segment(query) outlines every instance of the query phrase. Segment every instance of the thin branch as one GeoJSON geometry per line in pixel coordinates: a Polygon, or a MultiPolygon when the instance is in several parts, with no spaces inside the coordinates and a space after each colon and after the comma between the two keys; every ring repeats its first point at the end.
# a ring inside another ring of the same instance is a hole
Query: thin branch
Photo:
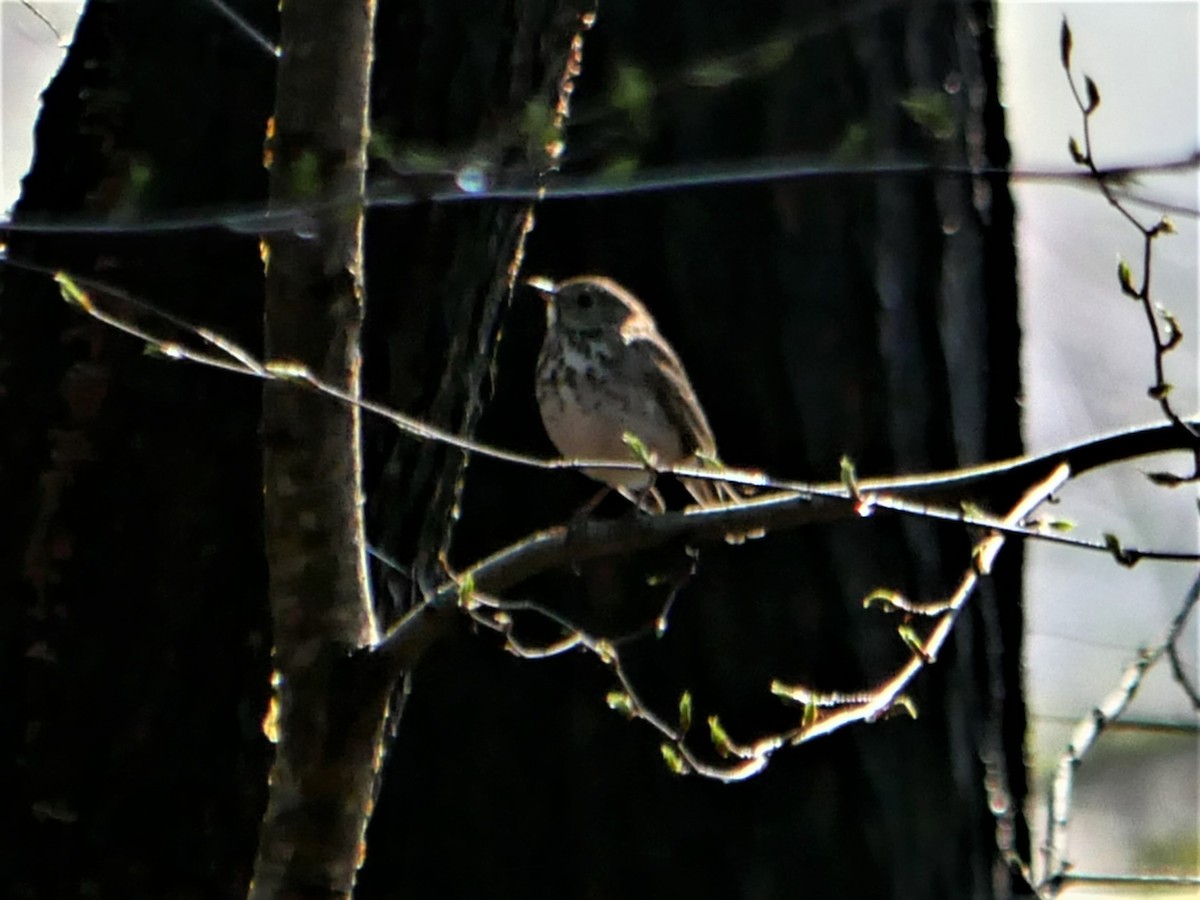
{"type": "MultiPolygon", "coordinates": [[[[758,471],[677,466],[657,468],[654,474],[723,481],[778,491],[758,498],[689,512],[695,518],[681,520],[659,515],[649,529],[628,529],[625,541],[607,535],[599,539],[608,553],[661,543],[679,537],[709,537],[717,528],[744,523],[746,528],[779,527],[868,515],[877,509],[965,524],[1111,554],[1126,566],[1143,559],[1195,561],[1197,553],[1125,547],[1112,536],[1101,542],[1077,538],[1051,529],[1009,524],[982,513],[913,503],[888,494],[960,498],[967,492],[1000,494],[1066,463],[1076,476],[1104,464],[1142,455],[1192,447],[1192,438],[1168,424],[1119,432],[1046,453],[949,471],[906,476],[858,479],[849,488],[843,481],[812,483],[770,477],[758,471]],[[816,503],[821,497],[834,505],[816,503]]],[[[435,441],[499,460],[545,470],[582,469],[642,470],[646,464],[637,461],[593,460],[534,457],[457,435],[322,381],[305,366],[291,361],[259,362],[241,346],[131,295],[89,279],[78,279],[36,265],[26,268],[53,275],[68,302],[95,318],[138,338],[169,359],[191,361],[259,379],[287,381],[388,421],[413,438],[435,441]],[[101,309],[83,286],[106,293],[199,338],[225,355],[223,359],[163,337],[101,309]]],[[[543,548],[529,551],[544,565],[544,533],[536,540],[543,548]]],[[[524,554],[526,541],[502,551],[507,555],[524,554]]]]}
{"type": "Polygon", "coordinates": [[[1080,885],[1091,885],[1099,887],[1138,887],[1143,888],[1166,887],[1191,887],[1200,885],[1200,876],[1144,875],[1130,875],[1072,872],[1063,874],[1056,880],[1055,889],[1075,884],[1080,885]]]}
{"type": "MultiPolygon", "coordinates": [[[[569,632],[562,642],[549,647],[554,652],[583,645],[613,671],[621,690],[610,698],[610,705],[629,716],[646,722],[664,737],[663,754],[668,764],[679,773],[689,772],[725,782],[747,779],[763,770],[776,750],[806,742],[856,722],[873,721],[899,707],[908,708],[903,692],[926,666],[933,663],[953,628],[954,622],[983,575],[988,574],[1006,536],[994,531],[974,546],[971,565],[926,639],[914,643],[910,661],[878,688],[866,693],[817,695],[804,687],[772,683],[772,693],[805,706],[802,724],[785,732],[764,737],[744,746],[728,739],[715,716],[709,719],[711,736],[719,751],[733,762],[713,764],[696,755],[686,741],[689,722],[673,725],[646,705],[623,666],[616,643],[587,634],[562,617],[538,605],[479,599],[496,593],[545,565],[545,555],[532,567],[529,561],[546,547],[551,555],[568,545],[574,562],[605,549],[604,540],[620,540],[647,522],[659,523],[670,514],[620,523],[582,523],[581,528],[592,533],[579,539],[562,527],[543,532],[522,543],[516,552],[504,552],[470,568],[404,619],[374,648],[374,656],[385,665],[410,664],[416,645],[428,639],[429,622],[458,606],[486,605],[494,609],[534,611],[546,616],[569,632]]],[[[1061,464],[1051,475],[1029,490],[1002,521],[1015,528],[1069,479],[1070,469],[1061,464]]],[[[492,620],[496,629],[508,634],[509,622],[492,620]]],[[[706,510],[682,516],[702,517],[706,510]]]]}
{"type": "Polygon", "coordinates": [[[1081,150],[1073,137],[1069,143],[1069,150],[1075,163],[1085,168],[1108,203],[1139,232],[1143,240],[1141,285],[1135,288],[1129,266],[1122,260],[1118,267],[1118,277],[1122,292],[1141,304],[1153,340],[1155,382],[1148,391],[1150,397],[1157,401],[1164,414],[1174,426],[1190,434],[1193,439],[1194,471],[1188,480],[1200,479],[1200,430],[1180,417],[1170,401],[1171,386],[1165,379],[1165,356],[1180,343],[1182,332],[1175,317],[1154,303],[1151,296],[1152,251],[1154,240],[1161,235],[1174,233],[1174,227],[1168,218],[1162,217],[1152,225],[1145,225],[1126,207],[1109,182],[1127,180],[1129,173],[1119,170],[1103,170],[1095,162],[1091,132],[1091,119],[1100,106],[1100,93],[1094,81],[1085,74],[1084,81],[1086,96],[1081,95],[1072,71],[1070,53],[1072,38],[1065,16],[1061,27],[1060,40],[1063,49],[1061,61],[1072,95],[1081,115],[1084,142],[1081,150]],[[1162,315],[1168,331],[1165,337],[1157,319],[1162,315]]]}
{"type": "Polygon", "coordinates": [[[1186,625],[1188,618],[1200,599],[1200,574],[1189,589],[1180,609],[1162,639],[1152,647],[1141,652],[1136,660],[1127,667],[1117,687],[1094,708],[1088,716],[1080,720],[1057,766],[1048,804],[1046,837],[1042,849],[1042,883],[1050,885],[1062,882],[1071,866],[1068,856],[1068,831],[1076,772],[1101,735],[1122,717],[1139,690],[1147,674],[1160,659],[1171,651],[1186,625]]]}
{"type": "Polygon", "coordinates": [[[232,8],[223,0],[207,0],[207,2],[229,21],[237,31],[274,59],[278,58],[281,52],[279,47],[258,30],[245,18],[232,8]]]}
{"type": "MultiPolygon", "coordinates": [[[[916,646],[909,662],[887,681],[869,694],[869,702],[856,703],[827,715],[818,714],[813,722],[771,739],[766,746],[752,745],[751,752],[772,752],[778,745],[803,743],[832,732],[852,722],[872,720],[890,711],[919,672],[936,659],[951,631],[958,614],[974,591],[981,576],[988,573],[1005,540],[1004,534],[992,533],[976,544],[972,554],[972,564],[947,602],[947,607],[927,637],[916,646]]],[[[1029,489],[1003,519],[1007,523],[1016,524],[1028,517],[1070,478],[1070,469],[1064,465],[1059,467],[1046,478],[1029,489]]],[[[801,703],[808,703],[808,690],[776,683],[772,687],[773,692],[782,696],[796,696],[801,703]]]]}

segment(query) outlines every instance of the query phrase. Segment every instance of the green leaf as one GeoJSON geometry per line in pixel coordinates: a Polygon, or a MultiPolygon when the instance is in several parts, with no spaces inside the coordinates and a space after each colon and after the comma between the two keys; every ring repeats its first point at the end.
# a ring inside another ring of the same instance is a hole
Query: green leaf
{"type": "Polygon", "coordinates": [[[527,142],[539,146],[544,147],[561,138],[560,130],[556,126],[553,112],[549,106],[540,99],[531,99],[524,104],[520,125],[520,129],[527,142]]]}
{"type": "Polygon", "coordinates": [[[908,714],[914,720],[918,718],[918,711],[915,703],[912,698],[905,694],[900,694],[895,700],[892,709],[895,711],[902,710],[908,714]]]}
{"type": "Polygon", "coordinates": [[[872,144],[871,133],[866,124],[861,121],[852,121],[846,127],[840,139],[831,152],[831,158],[836,161],[843,162],[856,162],[866,160],[870,153],[872,144]]]}
{"type": "Polygon", "coordinates": [[[473,573],[467,571],[458,582],[457,588],[458,594],[458,605],[464,607],[471,607],[475,591],[475,582],[473,573]]]}
{"type": "Polygon", "coordinates": [[[606,162],[600,173],[601,180],[611,182],[629,182],[637,172],[640,162],[637,156],[626,154],[616,156],[606,162]]]}
{"type": "Polygon", "coordinates": [[[622,63],[617,65],[616,78],[610,93],[610,101],[613,107],[626,115],[635,133],[644,136],[649,134],[653,123],[652,106],[656,91],[654,83],[644,68],[630,63],[622,63]]]}
{"type": "Polygon", "coordinates": [[[843,455],[839,461],[840,471],[839,475],[842,485],[849,491],[851,495],[857,496],[858,493],[856,469],[853,460],[848,456],[843,455]]]}
{"type": "Polygon", "coordinates": [[[737,80],[743,76],[743,72],[731,58],[721,57],[701,62],[690,69],[687,74],[687,79],[690,83],[699,87],[710,88],[724,87],[737,80]]]}
{"type": "Polygon", "coordinates": [[[1176,317],[1168,310],[1159,305],[1158,310],[1160,315],[1166,323],[1167,333],[1167,339],[1162,348],[1164,353],[1174,350],[1182,340],[1184,335],[1180,325],[1176,317]]]}
{"type": "Polygon", "coordinates": [[[897,628],[897,632],[902,640],[910,649],[927,663],[932,661],[925,650],[923,642],[912,627],[907,625],[902,625],[897,628]]]}
{"type": "Polygon", "coordinates": [[[614,710],[631,719],[635,716],[635,706],[632,699],[627,693],[620,691],[612,691],[606,694],[606,703],[610,709],[614,710]]]}
{"type": "Polygon", "coordinates": [[[1068,149],[1073,161],[1077,164],[1085,166],[1088,162],[1087,158],[1083,153],[1076,139],[1072,136],[1069,140],[1068,149]]]}
{"type": "Polygon", "coordinates": [[[595,653],[605,665],[610,665],[616,660],[616,649],[610,641],[602,639],[595,643],[595,653]]]}
{"type": "Polygon", "coordinates": [[[1060,56],[1062,65],[1065,70],[1070,70],[1072,48],[1073,44],[1072,34],[1065,16],[1064,15],[1060,31],[1060,56]]]}
{"type": "Polygon", "coordinates": [[[692,697],[689,691],[684,691],[681,696],[679,702],[679,728],[681,737],[686,736],[692,724],[693,704],[692,697]]]}
{"type": "Polygon", "coordinates": [[[893,590],[887,589],[876,589],[863,599],[863,609],[879,608],[886,612],[892,612],[902,607],[906,601],[903,595],[893,590]]]}
{"type": "Polygon", "coordinates": [[[1169,396],[1173,389],[1173,385],[1167,382],[1163,382],[1149,388],[1147,391],[1149,397],[1156,400],[1161,400],[1169,396]]]}
{"type": "Polygon", "coordinates": [[[1085,114],[1090,115],[1100,104],[1100,95],[1097,87],[1094,81],[1089,77],[1085,75],[1085,87],[1087,98],[1087,105],[1085,110],[1085,114]]]}
{"type": "Polygon", "coordinates": [[[941,89],[917,89],[900,100],[901,105],[915,123],[922,127],[938,140],[946,140],[953,137],[957,131],[951,96],[941,89]]]}
{"type": "Polygon", "coordinates": [[[1052,519],[1045,524],[1053,531],[1064,533],[1068,533],[1074,531],[1078,525],[1074,521],[1066,519],[1052,519]]]}
{"type": "Polygon", "coordinates": [[[73,278],[65,272],[59,271],[54,274],[54,280],[59,286],[61,296],[69,304],[80,308],[90,313],[93,308],[92,302],[86,291],[79,287],[73,278]]]}
{"type": "Polygon", "coordinates": [[[710,715],[707,720],[711,739],[715,749],[721,757],[728,758],[733,755],[733,744],[727,733],[724,729],[716,715],[710,715]]]}
{"type": "Polygon", "coordinates": [[[631,431],[625,431],[622,436],[622,440],[630,450],[636,460],[648,468],[654,468],[656,462],[653,453],[643,440],[631,431]]]}
{"type": "Polygon", "coordinates": [[[809,700],[805,705],[801,722],[802,728],[809,728],[816,722],[819,709],[814,696],[810,696],[809,700]]]}
{"type": "Polygon", "coordinates": [[[663,758],[666,763],[668,768],[673,774],[680,775],[688,774],[688,765],[680,752],[674,745],[664,742],[661,746],[661,750],[663,758]]]}
{"type": "Polygon", "coordinates": [[[1133,277],[1131,268],[1127,262],[1123,259],[1119,259],[1118,264],[1118,277],[1122,292],[1127,296],[1135,300],[1141,300],[1140,292],[1136,289],[1133,283],[1133,277]]]}
{"type": "Polygon", "coordinates": [[[794,48],[794,41],[786,36],[766,41],[754,49],[754,58],[758,72],[762,73],[771,71],[785,64],[792,56],[794,48]]]}
{"type": "Polygon", "coordinates": [[[986,517],[987,513],[981,506],[973,502],[964,500],[960,502],[960,509],[964,517],[972,519],[980,519],[986,517]]]}

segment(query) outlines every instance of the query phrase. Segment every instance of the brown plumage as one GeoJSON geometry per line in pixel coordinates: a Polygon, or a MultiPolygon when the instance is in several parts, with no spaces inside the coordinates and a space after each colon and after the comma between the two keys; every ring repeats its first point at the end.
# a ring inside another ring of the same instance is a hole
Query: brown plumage
{"type": "MultiPolygon", "coordinates": [[[[651,314],[635,296],[613,280],[599,276],[581,276],[552,285],[541,280],[531,281],[547,301],[547,330],[536,368],[535,391],[545,429],[564,457],[628,462],[636,458],[624,438],[628,432],[641,441],[661,466],[718,464],[715,440],[706,417],[677,354],[658,331],[651,314]]],[[[661,512],[665,505],[648,471],[584,468],[585,474],[614,488],[631,501],[661,512]]],[[[683,478],[682,483],[701,506],[739,499],[739,493],[726,482],[683,478]]]]}

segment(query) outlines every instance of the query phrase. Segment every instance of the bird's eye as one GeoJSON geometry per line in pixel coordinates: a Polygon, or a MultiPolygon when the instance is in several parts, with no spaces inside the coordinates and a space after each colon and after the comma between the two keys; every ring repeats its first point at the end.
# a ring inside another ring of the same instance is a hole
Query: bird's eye
{"type": "Polygon", "coordinates": [[[579,295],[578,302],[580,308],[587,309],[591,307],[593,302],[593,296],[588,292],[584,292],[579,295]]]}

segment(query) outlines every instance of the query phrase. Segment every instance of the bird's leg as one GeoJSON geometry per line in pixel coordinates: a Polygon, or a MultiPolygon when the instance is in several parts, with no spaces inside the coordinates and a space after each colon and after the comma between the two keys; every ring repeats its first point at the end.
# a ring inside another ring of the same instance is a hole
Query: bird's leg
{"type": "Polygon", "coordinates": [[[605,485],[591,498],[587,501],[577,510],[572,515],[571,519],[574,521],[586,519],[605,497],[610,493],[611,489],[609,486],[605,485]]]}
{"type": "Polygon", "coordinates": [[[618,488],[621,495],[634,504],[636,512],[643,512],[651,515],[663,513],[666,508],[664,499],[654,484],[654,477],[652,473],[651,478],[645,486],[637,489],[632,489],[625,487],[618,488]]]}

